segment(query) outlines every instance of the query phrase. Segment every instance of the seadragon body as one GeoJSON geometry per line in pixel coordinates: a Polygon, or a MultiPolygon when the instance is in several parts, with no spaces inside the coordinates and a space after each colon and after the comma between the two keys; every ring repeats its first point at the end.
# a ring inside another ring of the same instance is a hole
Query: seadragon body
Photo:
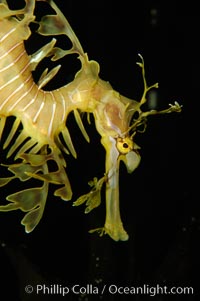
{"type": "Polygon", "coordinates": [[[124,229],[120,216],[119,201],[119,169],[120,161],[124,161],[128,172],[133,172],[140,162],[139,147],[133,141],[138,128],[145,123],[148,115],[173,112],[182,110],[177,103],[162,111],[153,111],[142,112],[141,107],[146,101],[146,95],[150,89],[157,88],[157,84],[148,87],[145,79],[143,58],[138,64],[142,70],[144,85],[144,92],[139,102],[126,98],[113,89],[109,83],[100,79],[99,74],[99,66],[97,62],[89,59],[68,22],[52,0],[27,0],[24,8],[15,11],[8,8],[6,0],[0,0],[0,139],[6,125],[6,120],[10,115],[15,118],[10,131],[5,139],[0,142],[7,151],[7,158],[13,157],[14,163],[7,166],[12,176],[0,179],[0,186],[4,186],[13,180],[27,181],[33,178],[40,180],[43,186],[29,188],[7,196],[8,203],[0,206],[0,211],[7,211],[20,209],[26,213],[22,221],[26,232],[31,232],[38,224],[43,214],[48,193],[49,183],[59,185],[54,194],[64,200],[69,200],[73,197],[69,180],[66,173],[66,166],[65,153],[70,153],[76,158],[76,151],[73,145],[66,123],[69,114],[73,112],[76,121],[85,138],[89,143],[89,138],[82,122],[81,113],[93,114],[96,128],[101,137],[101,142],[105,149],[106,154],[105,161],[105,173],[101,179],[94,178],[90,183],[92,191],[80,197],[72,204],[76,206],[86,202],[86,214],[101,203],[101,190],[105,185],[106,215],[104,227],[92,230],[107,234],[116,241],[128,239],[128,235],[124,229]],[[43,58],[49,56],[55,61],[74,53],[78,55],[81,63],[81,69],[77,73],[73,81],[62,87],[51,91],[42,89],[58,72],[60,65],[49,71],[45,70],[36,84],[33,78],[32,73],[43,58]],[[73,47],[67,51],[57,47],[55,38],[32,55],[28,55],[25,48],[24,41],[30,37],[31,33],[29,26],[32,21],[38,24],[38,34],[47,36],[66,35],[71,41],[73,47]],[[34,14],[35,4],[40,1],[47,2],[56,13],[44,16],[41,20],[36,22],[34,14]],[[48,170],[52,160],[56,163],[57,169],[53,172],[48,170]]]}

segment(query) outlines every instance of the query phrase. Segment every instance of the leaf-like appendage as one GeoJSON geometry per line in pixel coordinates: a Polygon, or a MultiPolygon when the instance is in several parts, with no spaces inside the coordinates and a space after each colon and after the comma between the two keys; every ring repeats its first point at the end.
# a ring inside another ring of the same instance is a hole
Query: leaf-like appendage
{"type": "Polygon", "coordinates": [[[52,154],[47,155],[43,154],[36,154],[28,153],[24,153],[19,156],[19,157],[23,159],[28,163],[29,163],[33,166],[37,166],[44,165],[47,161],[52,159],[52,154]]]}
{"type": "Polygon", "coordinates": [[[72,196],[71,186],[70,185],[68,180],[68,183],[65,183],[65,186],[58,189],[54,192],[54,195],[60,197],[64,200],[66,201],[71,200],[72,196]]]}
{"type": "Polygon", "coordinates": [[[42,195],[41,192],[43,191],[43,187],[37,187],[35,188],[31,188],[17,192],[8,196],[6,199],[11,202],[13,203],[11,204],[6,205],[9,206],[14,207],[17,209],[21,209],[21,210],[26,212],[31,210],[35,208],[40,205],[42,199],[42,195]]]}
{"type": "Polygon", "coordinates": [[[47,15],[41,18],[43,19],[40,22],[40,26],[38,30],[39,33],[43,35],[56,35],[65,34],[65,28],[66,27],[62,26],[62,22],[61,18],[57,15],[47,15]]]}
{"type": "Polygon", "coordinates": [[[21,222],[21,224],[25,226],[25,229],[26,233],[29,233],[34,230],[35,226],[36,227],[40,220],[42,216],[43,212],[42,210],[41,212],[41,207],[40,207],[38,208],[37,208],[27,213],[24,217],[21,222]]]}
{"type": "Polygon", "coordinates": [[[26,181],[31,178],[29,174],[33,174],[38,172],[39,171],[43,169],[39,166],[31,166],[31,165],[24,162],[16,164],[15,164],[13,164],[8,166],[8,170],[12,172],[14,175],[15,176],[4,178],[0,178],[0,187],[1,187],[8,184],[11,181],[16,178],[18,178],[22,181],[26,181]]]}
{"type": "Polygon", "coordinates": [[[92,190],[88,193],[81,196],[73,203],[73,206],[77,206],[81,205],[85,202],[86,202],[86,206],[85,213],[88,213],[92,210],[100,205],[101,201],[101,189],[103,185],[107,178],[106,175],[99,180],[95,177],[92,181],[89,182],[89,184],[92,188],[92,190]]]}
{"type": "Polygon", "coordinates": [[[54,195],[59,196],[64,200],[70,200],[72,196],[71,186],[67,175],[62,167],[55,172],[48,173],[44,174],[38,174],[34,173],[34,174],[27,172],[27,175],[31,177],[39,180],[44,181],[48,183],[51,183],[59,185],[64,185],[64,187],[59,189],[55,191],[54,195]]]}
{"type": "Polygon", "coordinates": [[[38,30],[39,34],[44,35],[59,35],[63,34],[67,36],[71,40],[72,44],[72,48],[66,51],[62,51],[62,49],[56,51],[56,56],[55,54],[54,60],[56,60],[64,55],[66,55],[72,53],[77,53],[83,57],[85,57],[84,52],[80,43],[78,39],[70,25],[66,19],[53,1],[49,1],[51,2],[49,3],[56,13],[55,15],[47,15],[43,17],[39,23],[40,23],[39,29],[38,30]]]}
{"type": "Polygon", "coordinates": [[[9,177],[5,178],[0,178],[0,187],[1,187],[8,184],[9,182],[15,178],[16,177],[9,177]]]}
{"type": "Polygon", "coordinates": [[[48,183],[43,183],[45,184],[41,187],[37,187],[24,190],[15,193],[8,196],[7,200],[11,202],[9,204],[0,206],[0,210],[3,211],[8,211],[20,209],[25,212],[28,212],[25,216],[22,221],[22,223],[25,227],[25,229],[27,233],[32,231],[37,225],[42,217],[44,210],[46,202],[48,190],[48,183]]]}
{"type": "Polygon", "coordinates": [[[21,181],[25,181],[29,179],[31,179],[30,178],[29,174],[33,174],[41,170],[42,168],[39,166],[32,166],[23,162],[22,163],[10,165],[8,169],[10,171],[15,174],[15,177],[20,179],[21,181]]]}

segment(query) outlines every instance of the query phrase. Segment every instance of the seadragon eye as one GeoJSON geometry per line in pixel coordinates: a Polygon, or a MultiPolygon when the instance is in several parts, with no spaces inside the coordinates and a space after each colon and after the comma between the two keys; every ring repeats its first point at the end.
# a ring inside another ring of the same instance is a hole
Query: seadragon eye
{"type": "Polygon", "coordinates": [[[130,152],[133,148],[133,144],[134,145],[132,140],[128,137],[122,138],[123,137],[118,137],[117,140],[116,144],[118,151],[122,154],[126,154],[130,152]]]}

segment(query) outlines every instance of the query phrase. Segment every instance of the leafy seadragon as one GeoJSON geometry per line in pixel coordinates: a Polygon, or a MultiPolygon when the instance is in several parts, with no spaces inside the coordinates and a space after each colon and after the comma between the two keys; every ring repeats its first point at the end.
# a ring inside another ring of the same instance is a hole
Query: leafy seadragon
{"type": "Polygon", "coordinates": [[[107,234],[115,241],[128,239],[128,235],[124,229],[120,216],[119,201],[119,167],[121,160],[125,164],[129,173],[133,172],[140,163],[139,147],[134,141],[135,136],[141,125],[145,125],[148,116],[153,115],[181,111],[180,105],[176,102],[167,109],[160,111],[152,110],[143,112],[141,107],[147,100],[147,93],[153,88],[158,88],[158,83],[148,86],[145,77],[144,62],[141,55],[138,64],[141,69],[144,83],[144,91],[140,101],[131,100],[117,93],[109,83],[99,78],[99,64],[93,60],[89,60],[74,32],[62,13],[52,0],[27,0],[24,8],[17,10],[11,10],[5,0],[0,0],[0,139],[6,124],[6,119],[12,115],[14,120],[6,139],[2,139],[3,148],[7,150],[7,158],[13,158],[15,162],[6,166],[11,176],[4,178],[0,178],[0,186],[4,186],[13,180],[28,181],[32,178],[41,180],[42,186],[26,189],[7,196],[8,203],[0,206],[0,211],[8,211],[20,209],[26,213],[21,222],[25,227],[27,233],[32,231],[38,224],[43,214],[50,184],[59,185],[53,194],[65,200],[70,200],[72,196],[72,191],[66,172],[66,163],[64,154],[71,154],[76,158],[76,153],[66,122],[69,115],[73,110],[75,119],[85,139],[89,142],[89,138],[82,121],[81,113],[93,114],[96,128],[101,137],[101,142],[105,149],[105,174],[99,179],[95,178],[90,183],[91,191],[77,199],[72,205],[76,206],[86,203],[86,214],[101,204],[101,189],[105,186],[106,216],[104,227],[93,230],[89,232],[99,231],[100,235],[107,234]],[[33,79],[32,73],[44,57],[51,57],[52,62],[71,54],[77,54],[81,64],[81,69],[76,74],[73,81],[51,92],[42,89],[58,72],[60,65],[55,67],[51,70],[45,69],[37,83],[33,79]],[[55,38],[32,55],[27,54],[24,43],[32,34],[29,26],[32,21],[38,25],[37,34],[47,36],[66,35],[71,41],[72,45],[71,49],[65,50],[57,47],[55,38]],[[40,21],[36,21],[34,14],[35,4],[39,1],[45,2],[54,10],[54,14],[43,16],[40,21]],[[50,171],[49,166],[53,160],[56,164],[56,170],[50,171]]]}

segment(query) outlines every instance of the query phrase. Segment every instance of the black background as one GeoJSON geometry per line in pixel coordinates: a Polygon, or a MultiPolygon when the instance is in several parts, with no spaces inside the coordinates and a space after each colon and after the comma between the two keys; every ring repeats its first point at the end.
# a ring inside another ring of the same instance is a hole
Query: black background
{"type": "MultiPolygon", "coordinates": [[[[172,300],[198,300],[199,286],[200,241],[199,196],[198,148],[199,70],[198,56],[199,12],[192,1],[186,4],[175,1],[104,1],[65,1],[57,0],[56,2],[72,26],[89,58],[99,62],[101,69],[100,75],[102,79],[108,80],[117,91],[128,97],[139,100],[142,92],[142,79],[140,70],[136,64],[139,52],[145,59],[147,80],[149,84],[159,81],[158,100],[158,108],[165,108],[176,100],[183,105],[183,113],[158,116],[149,119],[146,133],[136,136],[136,142],[140,145],[142,160],[138,169],[130,176],[122,166],[120,177],[120,201],[123,223],[130,237],[127,242],[115,242],[106,236],[100,238],[95,234],[88,234],[88,230],[103,225],[105,216],[105,208],[103,203],[88,215],[84,215],[84,207],[72,207],[70,202],[65,202],[53,196],[53,187],[48,199],[43,218],[35,230],[30,234],[26,234],[20,223],[22,212],[0,213],[0,276],[0,295],[6,294],[12,300],[107,300],[172,300]],[[103,294],[105,295],[77,295],[71,294],[64,297],[57,295],[43,295],[27,294],[23,291],[26,285],[36,285],[37,283],[46,285],[59,284],[67,286],[92,284],[100,288],[104,285],[114,284],[118,286],[154,285],[183,286],[193,286],[195,295],[157,295],[153,298],[147,295],[103,294]]],[[[91,141],[89,145],[84,140],[71,117],[69,127],[79,159],[67,158],[67,169],[74,193],[74,200],[89,189],[87,184],[94,176],[101,177],[104,171],[104,150],[100,143],[100,138],[93,125],[87,126],[91,141]]],[[[73,78],[74,70],[80,66],[75,58],[63,58],[61,71],[48,87],[49,89],[63,85],[73,78]]],[[[36,44],[39,38],[33,36],[27,44],[27,52],[32,53],[40,47],[36,44]]],[[[16,189],[11,185],[1,189],[1,199],[16,189]]],[[[42,11],[42,5],[38,13],[42,11]]]]}

